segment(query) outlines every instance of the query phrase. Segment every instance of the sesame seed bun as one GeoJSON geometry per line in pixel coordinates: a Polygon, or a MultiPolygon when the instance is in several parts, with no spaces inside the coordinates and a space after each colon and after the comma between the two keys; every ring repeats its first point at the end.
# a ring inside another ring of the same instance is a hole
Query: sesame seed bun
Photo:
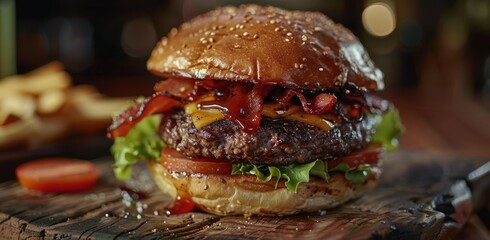
{"type": "Polygon", "coordinates": [[[274,181],[258,181],[254,175],[215,175],[195,174],[191,175],[185,174],[171,174],[163,165],[153,161],[148,164],[156,183],[161,189],[172,197],[183,196],[191,197],[196,206],[203,211],[219,215],[287,215],[302,212],[313,212],[322,209],[330,209],[361,196],[375,187],[382,171],[380,166],[372,166],[363,184],[354,184],[338,173],[333,174],[328,181],[314,177],[310,177],[310,181],[299,185],[296,193],[289,190],[284,186],[284,182],[280,181],[276,188],[274,181]]]}
{"type": "Polygon", "coordinates": [[[314,90],[337,88],[349,82],[370,90],[379,90],[384,88],[383,75],[379,69],[375,67],[361,43],[350,31],[320,13],[308,12],[288,11],[272,7],[263,7],[255,5],[244,5],[239,7],[223,7],[197,17],[172,30],[169,35],[161,40],[154,49],[147,63],[148,69],[155,74],[167,77],[176,76],[197,79],[211,79],[273,84],[294,88],[314,90]]]}

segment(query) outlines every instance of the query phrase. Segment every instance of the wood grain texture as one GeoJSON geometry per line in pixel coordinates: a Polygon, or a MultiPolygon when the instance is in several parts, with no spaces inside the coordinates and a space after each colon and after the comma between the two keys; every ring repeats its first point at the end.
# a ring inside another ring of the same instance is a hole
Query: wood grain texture
{"type": "Polygon", "coordinates": [[[0,183],[0,239],[164,239],[169,238],[258,239],[294,238],[315,239],[443,239],[456,236],[467,218],[460,223],[447,217],[445,213],[431,208],[431,201],[439,194],[447,191],[454,182],[465,177],[469,172],[485,162],[483,160],[471,159],[426,152],[415,152],[401,151],[390,155],[385,162],[385,171],[378,186],[373,192],[334,210],[283,217],[253,217],[234,216],[222,217],[200,212],[166,216],[165,211],[170,202],[162,192],[156,190],[144,165],[139,165],[133,175],[133,179],[125,184],[115,180],[111,172],[111,159],[99,159],[97,162],[104,175],[97,186],[88,192],[72,194],[47,194],[28,192],[24,190],[14,181],[0,183]],[[133,189],[137,192],[126,190],[133,189]]]}

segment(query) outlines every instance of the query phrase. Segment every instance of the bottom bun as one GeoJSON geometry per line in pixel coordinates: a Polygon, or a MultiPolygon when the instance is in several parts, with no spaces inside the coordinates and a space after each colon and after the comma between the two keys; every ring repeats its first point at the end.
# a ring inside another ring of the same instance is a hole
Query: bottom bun
{"type": "Polygon", "coordinates": [[[287,215],[302,212],[311,212],[335,207],[349,200],[357,198],[375,187],[381,172],[381,167],[372,166],[364,184],[354,184],[346,179],[343,174],[337,173],[331,174],[330,179],[326,181],[315,177],[310,177],[310,181],[299,185],[296,194],[285,187],[283,179],[275,188],[275,181],[260,181],[253,175],[215,175],[171,173],[159,163],[152,161],[150,167],[153,176],[158,186],[165,192],[169,194],[174,198],[178,196],[191,197],[197,207],[203,211],[219,215],[235,215],[239,214],[250,215],[287,215]]]}

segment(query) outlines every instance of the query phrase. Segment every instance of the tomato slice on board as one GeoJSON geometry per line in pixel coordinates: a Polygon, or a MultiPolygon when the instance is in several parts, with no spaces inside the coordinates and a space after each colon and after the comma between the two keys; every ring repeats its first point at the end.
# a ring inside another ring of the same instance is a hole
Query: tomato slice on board
{"type": "Polygon", "coordinates": [[[220,175],[227,175],[231,174],[232,170],[232,164],[229,162],[221,161],[210,158],[194,158],[190,159],[177,151],[171,148],[164,148],[162,151],[162,159],[161,164],[166,168],[171,171],[183,172],[190,173],[213,174],[220,175]]]}
{"type": "Polygon", "coordinates": [[[378,145],[371,145],[366,148],[352,153],[346,156],[341,157],[328,161],[328,168],[331,169],[335,167],[339,164],[343,162],[347,164],[351,169],[355,169],[361,164],[366,164],[373,165],[377,164],[380,159],[383,152],[383,148],[378,145]]]}
{"type": "Polygon", "coordinates": [[[26,189],[48,192],[79,192],[90,188],[95,185],[100,175],[100,173],[95,164],[85,160],[61,158],[48,158],[35,160],[22,164],[16,168],[16,175],[19,182],[26,189]]]}

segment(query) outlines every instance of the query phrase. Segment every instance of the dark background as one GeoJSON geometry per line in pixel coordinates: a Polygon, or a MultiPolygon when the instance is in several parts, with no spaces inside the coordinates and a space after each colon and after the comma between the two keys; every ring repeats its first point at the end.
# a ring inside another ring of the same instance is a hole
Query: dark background
{"type": "MultiPolygon", "coordinates": [[[[154,44],[172,28],[200,13],[210,10],[220,5],[236,5],[249,2],[282,7],[288,9],[320,11],[352,30],[362,41],[379,67],[384,71],[388,88],[419,88],[425,91],[439,91],[444,88],[436,85],[451,85],[452,91],[464,91],[450,94],[469,94],[478,98],[487,99],[490,92],[490,0],[382,1],[360,1],[356,0],[334,1],[313,0],[293,1],[217,1],[181,0],[162,1],[150,0],[136,1],[60,0],[37,1],[33,0],[16,1],[16,15],[17,69],[19,73],[25,72],[55,59],[61,60],[78,83],[88,82],[98,85],[106,85],[101,81],[114,81],[113,77],[137,78],[144,83],[149,79],[155,80],[146,71],[145,62],[154,44]],[[391,34],[381,37],[373,36],[367,32],[362,23],[362,12],[369,5],[377,2],[385,3],[393,9],[396,19],[396,27],[391,34]]],[[[106,94],[130,94],[122,89],[121,93],[107,90],[106,94]]]]}

